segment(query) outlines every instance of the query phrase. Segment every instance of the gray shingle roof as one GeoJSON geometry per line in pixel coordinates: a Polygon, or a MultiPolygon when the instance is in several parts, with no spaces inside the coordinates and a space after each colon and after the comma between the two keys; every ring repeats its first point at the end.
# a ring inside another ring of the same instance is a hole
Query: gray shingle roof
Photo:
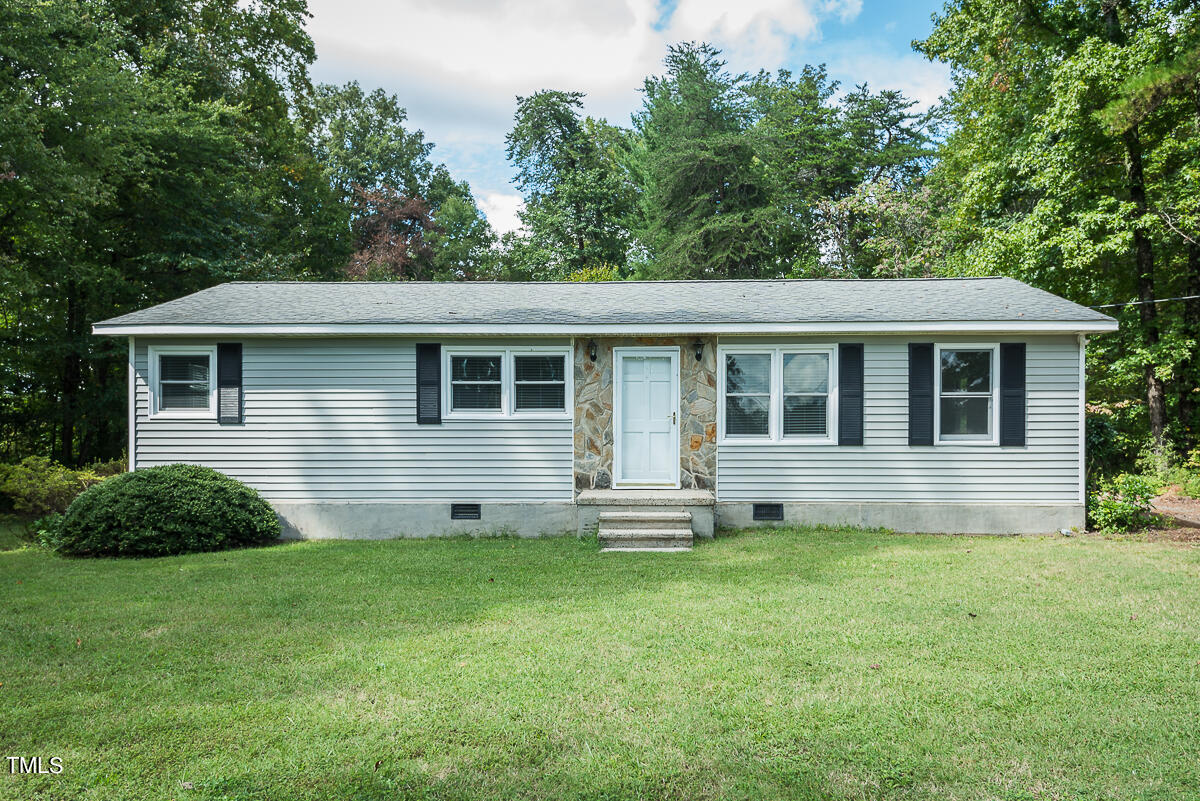
{"type": "Polygon", "coordinates": [[[516,325],[588,326],[678,324],[748,324],[956,322],[1032,322],[1079,323],[1083,329],[1113,325],[1109,317],[1010,278],[965,278],[957,279],[696,281],[569,283],[264,282],[227,283],[97,324],[97,333],[114,326],[180,326],[397,325],[418,326],[493,325],[501,328],[516,325]]]}

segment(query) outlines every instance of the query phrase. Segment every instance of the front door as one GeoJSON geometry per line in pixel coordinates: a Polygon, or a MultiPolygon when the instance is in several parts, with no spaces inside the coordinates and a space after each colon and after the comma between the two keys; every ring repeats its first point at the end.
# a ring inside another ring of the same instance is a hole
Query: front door
{"type": "Polygon", "coordinates": [[[615,482],[617,486],[677,487],[679,479],[679,352],[677,348],[618,348],[613,350],[615,358],[614,415],[614,442],[615,482]]]}

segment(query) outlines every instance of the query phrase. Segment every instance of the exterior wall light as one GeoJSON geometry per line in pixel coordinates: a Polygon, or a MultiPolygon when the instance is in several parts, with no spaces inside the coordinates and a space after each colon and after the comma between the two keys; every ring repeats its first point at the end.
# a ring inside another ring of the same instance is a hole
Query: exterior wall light
{"type": "Polygon", "coordinates": [[[597,346],[595,340],[590,340],[587,344],[587,354],[590,361],[595,362],[597,358],[597,346]]]}
{"type": "Polygon", "coordinates": [[[701,361],[703,357],[704,343],[702,340],[698,340],[693,344],[694,349],[694,353],[696,361],[701,361]]]}

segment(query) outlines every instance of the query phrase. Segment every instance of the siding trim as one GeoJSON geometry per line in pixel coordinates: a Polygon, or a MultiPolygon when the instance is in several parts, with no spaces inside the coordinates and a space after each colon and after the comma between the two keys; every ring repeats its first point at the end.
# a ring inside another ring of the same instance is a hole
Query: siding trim
{"type": "Polygon", "coordinates": [[[1079,503],[1086,504],[1086,355],[1087,337],[1080,333],[1077,337],[1079,356],[1078,376],[1079,380],[1078,426],[1079,448],[1078,466],[1079,482],[1079,503]]]}
{"type": "Polygon", "coordinates": [[[375,336],[381,335],[437,336],[627,336],[716,334],[836,334],[840,335],[877,334],[908,334],[921,332],[1001,334],[1024,333],[1098,333],[1118,330],[1117,321],[1001,321],[872,322],[748,323],[731,323],[553,324],[467,324],[445,325],[412,324],[264,325],[242,324],[199,324],[195,325],[135,324],[93,325],[93,333],[99,335],[212,336],[375,336]]]}
{"type": "Polygon", "coordinates": [[[136,371],[136,345],[134,336],[128,336],[128,343],[128,439],[127,468],[130,473],[136,469],[136,416],[137,394],[136,371]]]}

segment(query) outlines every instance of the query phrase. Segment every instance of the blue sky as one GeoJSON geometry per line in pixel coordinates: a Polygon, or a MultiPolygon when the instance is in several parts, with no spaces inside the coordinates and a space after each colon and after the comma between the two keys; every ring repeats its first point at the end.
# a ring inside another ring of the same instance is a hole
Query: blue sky
{"type": "Polygon", "coordinates": [[[410,122],[436,144],[433,159],[445,162],[457,177],[468,180],[481,206],[498,231],[513,229],[520,203],[504,153],[504,136],[511,126],[516,97],[546,88],[587,92],[586,112],[624,125],[640,103],[638,89],[644,75],[658,73],[667,44],[684,40],[706,40],[722,48],[734,72],[826,63],[832,77],[848,86],[865,80],[874,88],[899,88],[924,105],[932,104],[949,86],[949,69],[913,53],[909,43],[928,34],[931,14],[941,8],[941,0],[888,2],[859,0],[522,0],[310,0],[309,30],[318,48],[314,79],[339,83],[354,79],[368,89],[378,86],[396,95],[408,110],[410,122]]]}

